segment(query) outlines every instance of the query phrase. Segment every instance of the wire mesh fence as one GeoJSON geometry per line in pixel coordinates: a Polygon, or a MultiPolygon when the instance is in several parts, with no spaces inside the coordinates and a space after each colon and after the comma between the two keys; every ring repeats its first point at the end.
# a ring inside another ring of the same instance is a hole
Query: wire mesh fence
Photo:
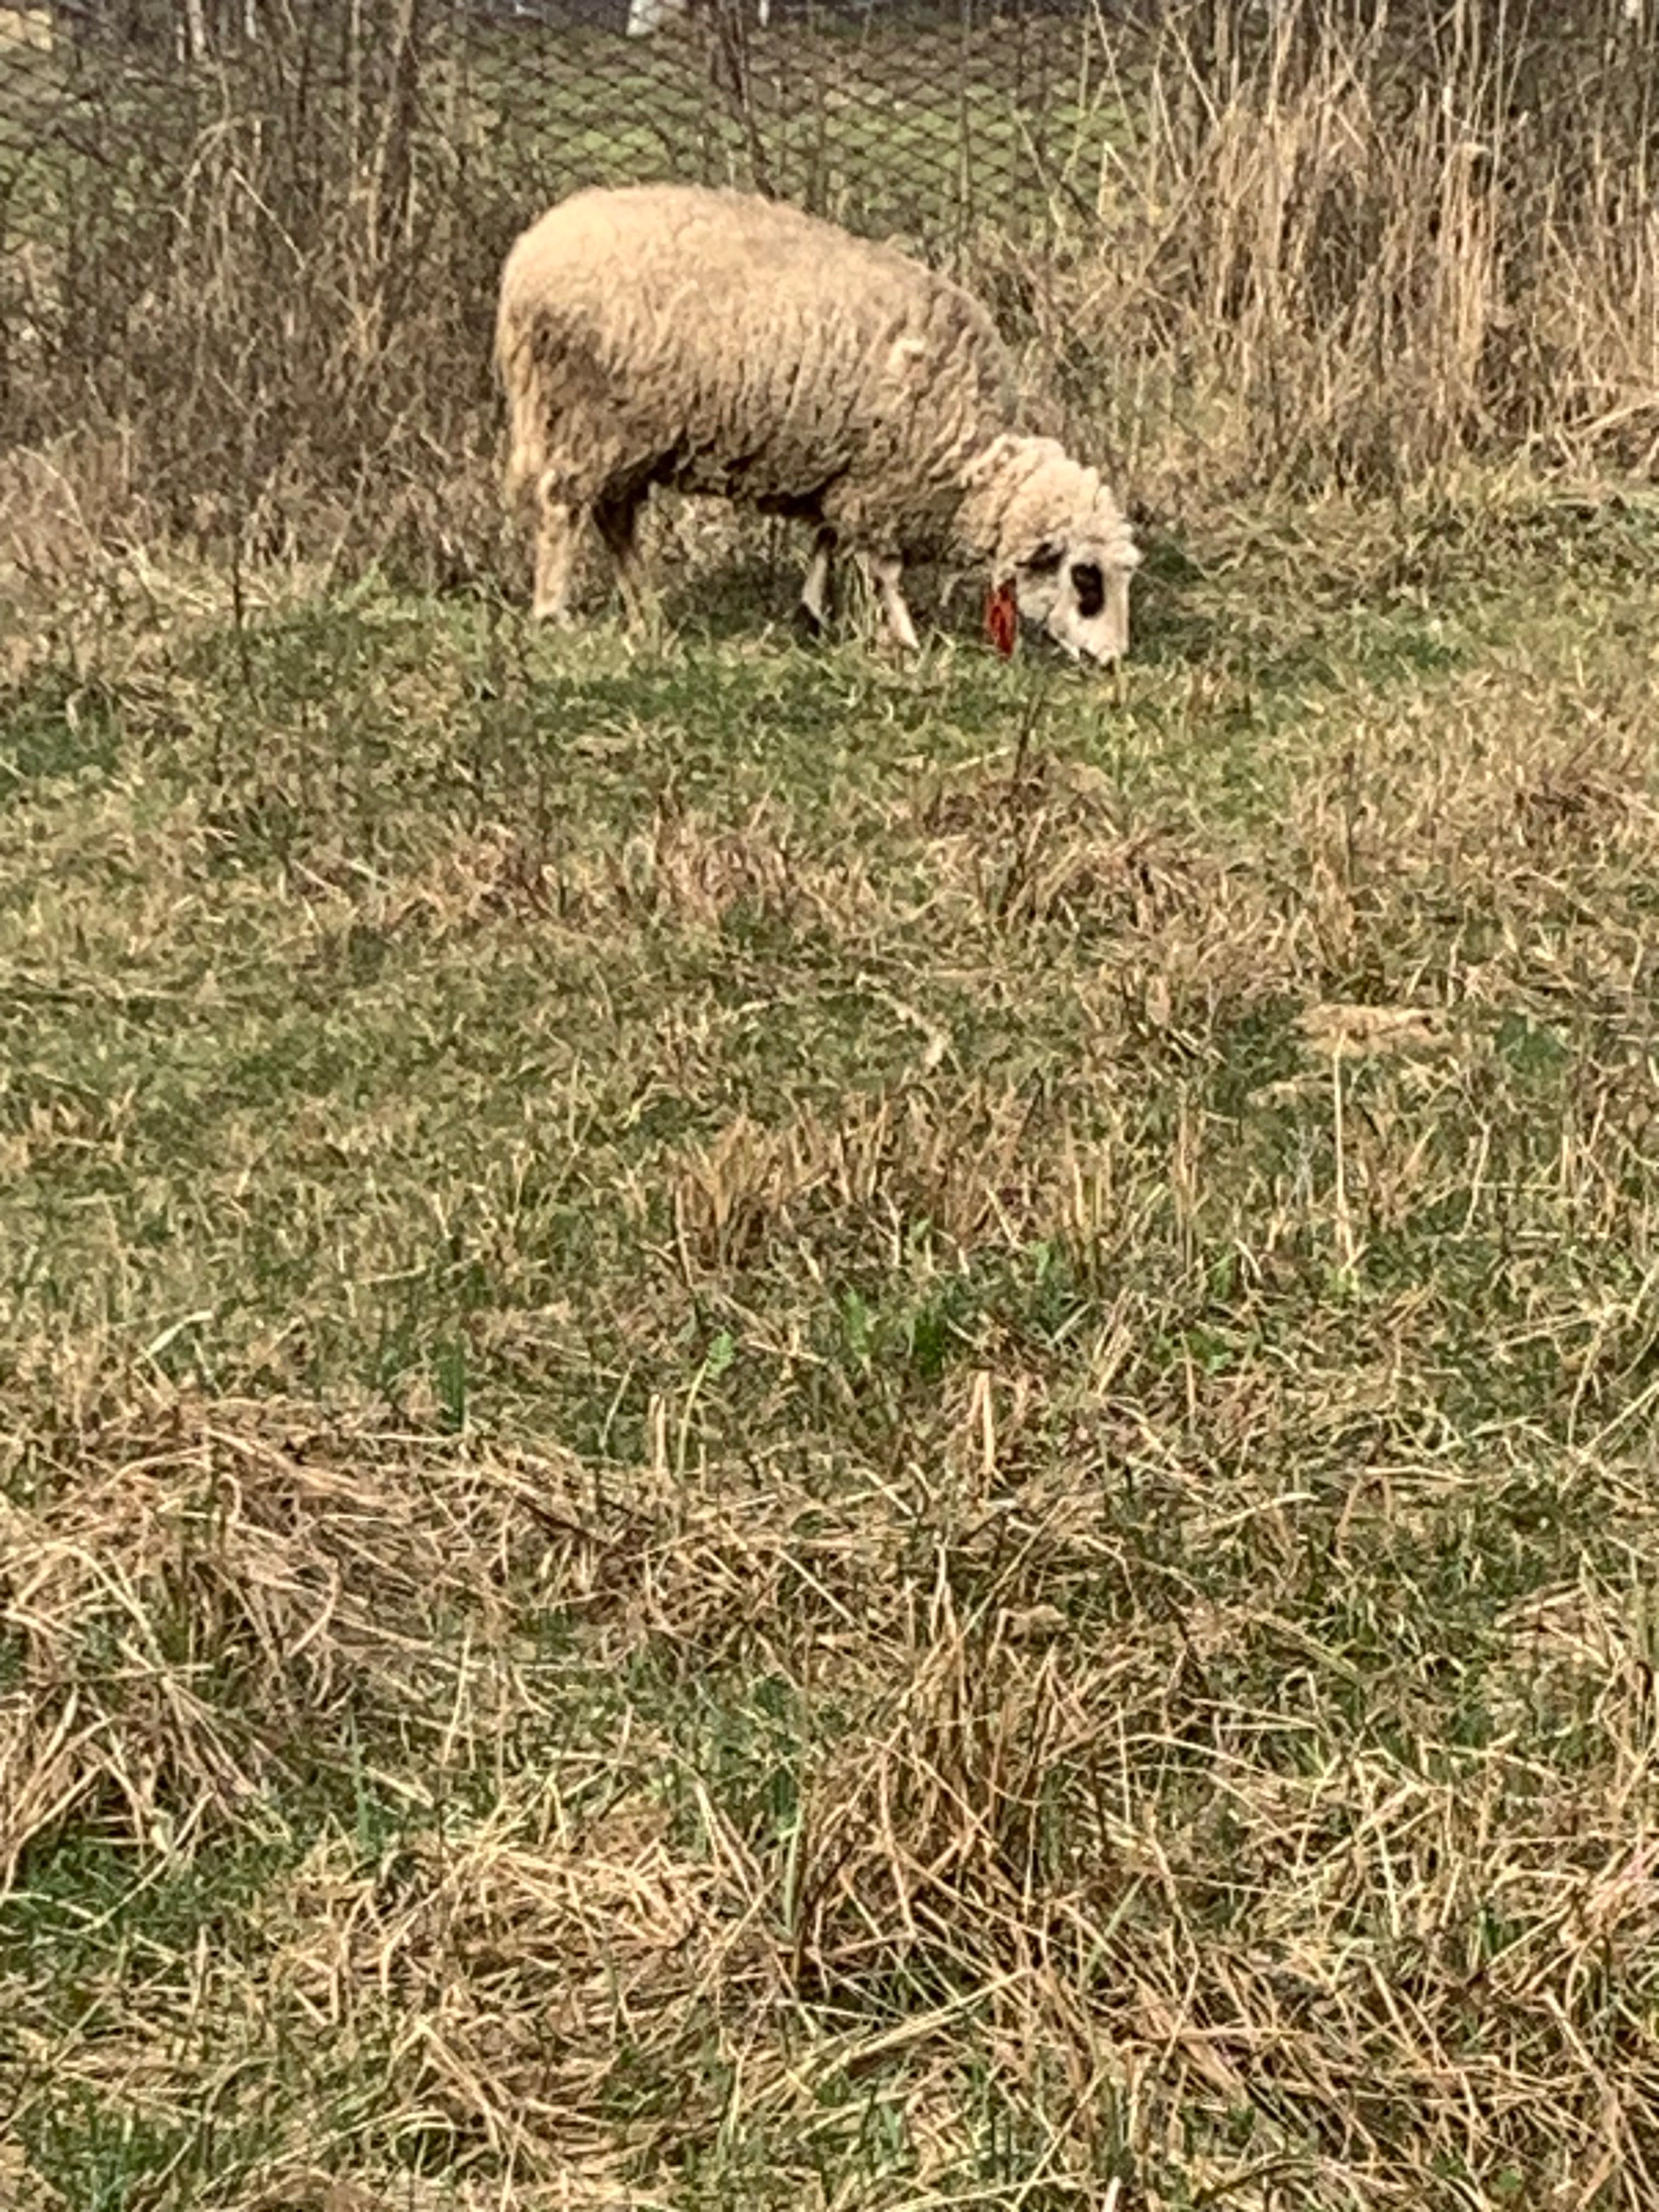
{"type": "Polygon", "coordinates": [[[582,184],[651,176],[734,184],[789,197],[845,222],[945,242],[988,212],[1036,219],[1056,193],[1083,198],[1101,146],[1091,0],[56,0],[50,7],[0,7],[0,183],[11,233],[66,189],[102,198],[113,216],[139,176],[151,200],[186,186],[206,134],[240,119],[282,144],[295,174],[349,171],[385,216],[420,174],[505,167],[535,181],[540,198],[582,184]]]}

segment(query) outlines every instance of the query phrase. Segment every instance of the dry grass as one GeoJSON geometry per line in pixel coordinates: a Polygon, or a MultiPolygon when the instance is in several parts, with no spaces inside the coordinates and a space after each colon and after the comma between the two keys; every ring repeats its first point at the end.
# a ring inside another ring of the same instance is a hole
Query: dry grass
{"type": "Polygon", "coordinates": [[[714,628],[640,653],[608,632],[553,646],[489,606],[356,594],[245,601],[241,625],[153,577],[149,618],[96,601],[18,655],[5,696],[0,1382],[0,1993],[10,2201],[36,2208],[1055,2204],[1644,2209],[1658,2120],[1652,1602],[1655,1227],[1650,516],[1498,500],[1210,525],[1178,573],[1155,550],[1139,658],[1110,690],[945,643],[920,674],[714,628]]]}
{"type": "Polygon", "coordinates": [[[1613,464],[1650,477],[1659,443],[1659,242],[1648,190],[1656,65],[1653,24],[1616,9],[1548,12],[1482,0],[1404,11],[1291,0],[1266,32],[1246,9],[1156,10],[1157,31],[1103,43],[1090,106],[1114,112],[1115,129],[1054,174],[1048,233],[989,242],[981,282],[1032,328],[1040,373],[1062,381],[1081,423],[1106,436],[1135,489],[1161,507],[1267,487],[1414,486],[1473,456],[1518,455],[1545,469],[1613,464]]]}

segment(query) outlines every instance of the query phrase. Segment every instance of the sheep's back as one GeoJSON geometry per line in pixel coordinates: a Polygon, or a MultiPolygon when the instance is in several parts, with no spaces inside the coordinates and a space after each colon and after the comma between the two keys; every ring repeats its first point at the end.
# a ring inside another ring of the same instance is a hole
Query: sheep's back
{"type": "Polygon", "coordinates": [[[518,241],[504,271],[501,300],[502,350],[527,341],[541,361],[556,363],[550,398],[584,418],[580,428],[638,474],[766,504],[811,506],[826,486],[849,479],[878,505],[884,495],[909,498],[949,476],[988,418],[1006,415],[1010,382],[1007,359],[986,312],[958,287],[902,255],[778,204],[738,194],[667,186],[581,192],[556,207],[518,241]]]}

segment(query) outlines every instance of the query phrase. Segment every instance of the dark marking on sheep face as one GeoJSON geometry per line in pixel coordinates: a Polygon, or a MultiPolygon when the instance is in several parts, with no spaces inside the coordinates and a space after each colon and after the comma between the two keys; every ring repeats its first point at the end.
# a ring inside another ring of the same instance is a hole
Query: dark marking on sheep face
{"type": "Polygon", "coordinates": [[[1070,573],[1070,580],[1076,599],[1079,614],[1086,621],[1099,617],[1105,602],[1105,587],[1102,570],[1098,563],[1091,561],[1074,562],[1070,573]]]}

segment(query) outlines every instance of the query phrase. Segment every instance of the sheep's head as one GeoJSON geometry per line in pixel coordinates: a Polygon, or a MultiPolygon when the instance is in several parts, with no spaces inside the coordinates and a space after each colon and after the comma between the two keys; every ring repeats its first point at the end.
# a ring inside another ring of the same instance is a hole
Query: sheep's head
{"type": "Polygon", "coordinates": [[[1128,648],[1131,580],[1140,556],[1125,529],[1113,537],[1094,529],[1065,539],[1046,539],[1013,568],[1012,587],[1021,617],[1042,629],[1072,655],[1109,665],[1122,659],[1128,648]]]}
{"type": "Polygon", "coordinates": [[[993,550],[994,591],[1012,592],[1021,617],[1042,628],[1073,656],[1109,665],[1123,657],[1128,646],[1130,584],[1141,558],[1127,521],[1097,471],[1073,461],[1054,441],[1007,438],[997,441],[969,478],[969,498],[982,517],[979,534],[993,550]]]}

